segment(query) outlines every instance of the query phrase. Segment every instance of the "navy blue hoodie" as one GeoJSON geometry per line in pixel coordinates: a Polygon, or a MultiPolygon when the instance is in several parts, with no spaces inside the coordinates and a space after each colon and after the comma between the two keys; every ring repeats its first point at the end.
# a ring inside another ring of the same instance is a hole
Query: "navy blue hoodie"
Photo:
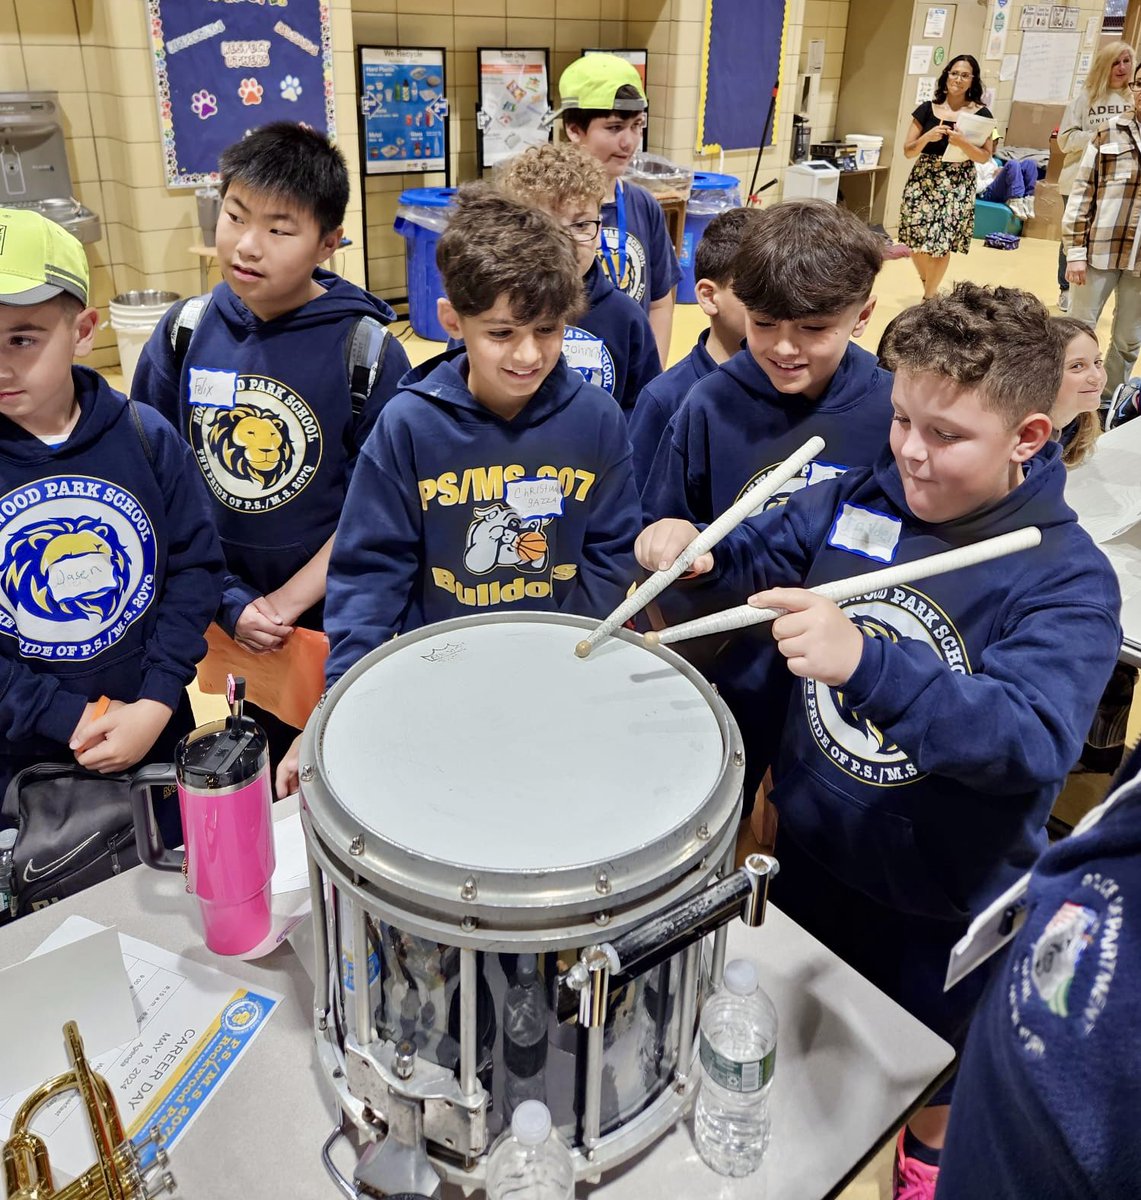
{"type": "MultiPolygon", "coordinates": [[[[395,318],[387,304],[330,272],[318,269],[313,275],[326,294],[268,322],[256,317],[224,282],[217,285],[189,345],[180,373],[176,373],[167,320],[160,324],[146,345],[131,386],[135,399],[152,404],[188,439],[214,501],[214,515],[229,568],[218,621],[229,633],[247,604],[281,586],[309,561],[335,531],[356,457],[386,400],[394,394],[409,362],[401,344],[387,336],[380,370],[360,420],[353,421],[345,343],[359,316],[370,316],[384,324],[395,318]]],[[[301,622],[319,626],[319,606],[301,622]]]]}
{"type": "Polygon", "coordinates": [[[964,921],[1028,869],[1046,845],[1045,824],[1055,798],[1077,758],[1120,647],[1120,596],[1115,573],[1062,499],[1066,473],[1057,443],[1048,443],[1026,467],[1024,481],[986,511],[940,524],[924,524],[908,510],[897,465],[887,451],[871,470],[855,471],[792,496],[784,508],[750,519],[716,549],[717,575],[708,586],[740,601],[769,586],[813,585],[862,573],[884,564],[839,546],[851,521],[896,530],[895,565],[1031,525],[1042,529],[1040,547],[842,604],[866,638],[859,666],[840,689],[797,680],[785,723],[772,796],[780,814],[780,836],[790,838],[835,878],[893,909],[935,919],[964,921]]]}
{"type": "Polygon", "coordinates": [[[640,390],[661,373],[659,354],[649,320],[642,308],[627,295],[613,286],[597,260],[583,278],[590,307],[575,327],[568,325],[564,338],[564,351],[569,363],[589,380],[612,394],[629,418],[640,390]]]}
{"type": "Polygon", "coordinates": [[[601,211],[602,223],[600,258],[609,259],[608,275],[613,283],[648,311],[651,303],[668,295],[681,277],[681,271],[660,204],[649,191],[636,184],[620,181],[625,199],[626,220],[625,259],[623,263],[617,201],[605,202],[601,211]]]}
{"type": "Polygon", "coordinates": [[[695,383],[718,367],[706,348],[710,331],[705,329],[688,355],[649,383],[637,397],[633,413],[630,418],[630,435],[634,458],[635,475],[640,489],[645,490],[657,449],[671,419],[695,383]]]}
{"type": "MultiPolygon", "coordinates": [[[[838,367],[819,401],[780,393],[746,348],[695,383],[662,436],[642,497],[647,522],[671,516],[708,524],[814,434],[825,438],[822,455],[766,504],[776,507],[795,490],[853,467],[865,467],[874,462],[888,442],[893,411],[890,398],[893,379],[868,352],[850,342],[838,367]]],[[[685,645],[686,655],[718,688],[740,725],[746,753],[746,788],[750,798],[774,757],[781,729],[773,714],[785,711],[791,683],[767,626],[729,638],[708,638],[685,645]]],[[[661,611],[670,625],[704,613],[700,593],[671,588],[660,598],[661,611]]]]}
{"type": "Polygon", "coordinates": [[[1141,975],[1141,930],[1135,902],[1141,888],[1141,752],[1135,751],[1124,775],[1129,784],[1095,826],[1048,849],[1034,867],[1027,896],[1027,917],[995,974],[972,1025],[958,1075],[947,1140],[941,1155],[937,1200],[977,1200],[982,1179],[987,1200],[1131,1200],[1138,1195],[1141,1159],[1138,1113],[1141,1043],[1137,1035],[1137,1001],[1141,975]]]}
{"type": "Polygon", "coordinates": [[[611,396],[586,382],[561,359],[516,418],[507,422],[477,402],[467,388],[467,354],[460,348],[405,376],[400,393],[386,406],[361,454],[351,485],[330,562],[325,624],[331,645],[326,677],[330,685],[361,657],[393,636],[439,620],[501,609],[553,610],[600,617],[612,612],[637,574],[632,550],[641,522],[624,417],[611,396]]]}
{"type": "Polygon", "coordinates": [[[190,451],[166,421],[143,405],[136,408],[154,461],[152,465],[125,398],[88,368],[71,369],[81,416],[65,443],[52,447],[0,416],[0,777],[8,774],[3,759],[68,756],[67,744],[88,702],[102,695],[128,703],[149,698],[176,709],[205,649],[204,633],[218,606],[224,563],[211,520],[209,501],[193,467],[190,451]]]}

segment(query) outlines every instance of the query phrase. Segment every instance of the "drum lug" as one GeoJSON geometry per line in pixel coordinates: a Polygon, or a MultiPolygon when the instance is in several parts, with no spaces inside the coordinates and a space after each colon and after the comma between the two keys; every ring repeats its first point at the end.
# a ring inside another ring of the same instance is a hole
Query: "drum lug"
{"type": "Polygon", "coordinates": [[[469,875],[465,880],[460,889],[460,896],[463,901],[474,901],[477,897],[478,892],[477,883],[474,877],[469,875]]]}
{"type": "Polygon", "coordinates": [[[314,774],[314,767],[312,763],[305,763],[300,767],[299,777],[301,782],[308,782],[312,781],[314,774]]]}
{"type": "Polygon", "coordinates": [[[738,749],[733,752],[732,760],[734,767],[740,768],[744,766],[745,760],[743,750],[738,749]]]}

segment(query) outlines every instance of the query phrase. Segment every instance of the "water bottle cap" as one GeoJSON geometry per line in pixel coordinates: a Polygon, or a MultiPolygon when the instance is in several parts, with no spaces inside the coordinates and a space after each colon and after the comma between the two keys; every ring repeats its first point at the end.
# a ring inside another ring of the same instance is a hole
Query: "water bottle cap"
{"type": "Polygon", "coordinates": [[[15,845],[19,831],[15,828],[9,828],[0,831],[0,850],[12,849],[15,845]]]}
{"type": "Polygon", "coordinates": [[[756,991],[759,985],[759,978],[757,968],[751,960],[737,959],[728,963],[724,970],[724,987],[733,994],[741,996],[750,995],[756,991]]]}
{"type": "Polygon", "coordinates": [[[535,979],[537,970],[537,959],[535,954],[524,953],[519,955],[516,970],[519,982],[528,983],[535,979]]]}
{"type": "Polygon", "coordinates": [[[549,1137],[552,1125],[550,1113],[545,1104],[537,1100],[525,1100],[516,1108],[512,1117],[511,1127],[512,1133],[519,1142],[527,1146],[539,1145],[549,1137]]]}

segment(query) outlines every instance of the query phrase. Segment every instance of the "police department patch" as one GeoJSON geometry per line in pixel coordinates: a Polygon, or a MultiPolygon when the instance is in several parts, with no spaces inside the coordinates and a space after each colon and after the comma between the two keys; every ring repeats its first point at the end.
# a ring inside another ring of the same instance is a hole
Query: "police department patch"
{"type": "MultiPolygon", "coordinates": [[[[846,706],[842,688],[829,688],[814,680],[805,679],[803,692],[809,727],[816,745],[836,766],[860,781],[886,787],[912,783],[923,776],[904,750],[874,724],[846,706]]],[[[865,636],[882,638],[895,643],[907,637],[928,646],[953,672],[969,674],[971,670],[961,638],[946,614],[926,596],[906,586],[889,588],[842,604],[841,608],[865,636]]]]}
{"type": "Polygon", "coordinates": [[[115,484],[88,476],[61,476],[31,483],[0,498],[0,633],[17,639],[22,657],[52,660],[88,660],[114,645],[154,599],[156,559],[155,535],[149,517],[133,495],[115,484]]]}
{"type": "Polygon", "coordinates": [[[319,423],[307,404],[291,388],[263,375],[239,375],[232,407],[191,403],[189,437],[197,462],[212,492],[226,506],[240,512],[265,512],[291,501],[310,483],[321,461],[322,437],[319,423]]]}

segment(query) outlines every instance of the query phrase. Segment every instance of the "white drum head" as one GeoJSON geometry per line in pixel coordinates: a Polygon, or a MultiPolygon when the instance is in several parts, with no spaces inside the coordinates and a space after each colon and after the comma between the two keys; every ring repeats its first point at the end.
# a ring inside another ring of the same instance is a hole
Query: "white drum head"
{"type": "Polygon", "coordinates": [[[719,781],[725,749],[717,716],[696,684],[656,654],[633,642],[610,638],[583,661],[572,652],[584,629],[554,618],[481,623],[408,636],[348,684],[327,715],[320,750],[321,766],[335,801],[361,828],[421,856],[481,870],[526,872],[604,862],[662,838],[694,815],[719,781]]]}

